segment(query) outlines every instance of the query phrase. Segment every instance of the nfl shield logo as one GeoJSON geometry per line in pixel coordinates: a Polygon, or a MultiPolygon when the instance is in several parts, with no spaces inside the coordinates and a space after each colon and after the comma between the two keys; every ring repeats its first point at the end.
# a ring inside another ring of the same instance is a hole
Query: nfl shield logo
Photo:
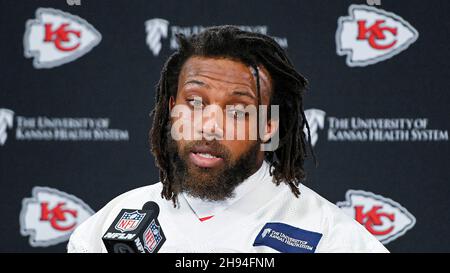
{"type": "Polygon", "coordinates": [[[153,253],[161,241],[162,239],[160,228],[158,225],[157,226],[154,219],[150,224],[146,230],[143,235],[145,250],[146,248],[148,252],[153,253]]]}
{"type": "Polygon", "coordinates": [[[117,223],[115,227],[118,230],[122,232],[127,232],[135,230],[139,225],[143,218],[145,217],[146,213],[139,213],[138,211],[134,211],[130,213],[129,212],[125,212],[117,223]]]}

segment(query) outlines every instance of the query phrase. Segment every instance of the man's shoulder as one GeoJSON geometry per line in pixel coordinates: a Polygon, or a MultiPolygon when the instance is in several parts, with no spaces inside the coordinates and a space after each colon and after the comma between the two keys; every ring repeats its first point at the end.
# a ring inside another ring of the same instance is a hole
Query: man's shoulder
{"type": "Polygon", "coordinates": [[[109,202],[102,208],[78,226],[72,234],[69,241],[68,248],[68,252],[101,252],[103,248],[100,239],[107,227],[106,225],[114,219],[122,208],[141,209],[145,202],[150,201],[157,201],[160,197],[162,186],[161,182],[150,185],[141,187],[131,190],[119,195],[109,202]]]}
{"type": "Polygon", "coordinates": [[[322,234],[322,238],[318,246],[318,252],[387,252],[386,248],[371,234],[360,224],[357,221],[346,214],[338,207],[305,185],[300,184],[300,203],[295,206],[295,213],[301,221],[302,225],[309,224],[309,228],[322,234]]]}

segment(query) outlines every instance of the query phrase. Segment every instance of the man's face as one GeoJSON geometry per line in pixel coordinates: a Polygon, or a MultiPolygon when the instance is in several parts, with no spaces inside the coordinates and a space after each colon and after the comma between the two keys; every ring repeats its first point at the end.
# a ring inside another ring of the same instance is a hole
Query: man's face
{"type": "MultiPolygon", "coordinates": [[[[258,99],[255,76],[252,68],[240,62],[225,58],[211,58],[195,56],[187,60],[180,71],[177,94],[176,98],[171,97],[170,104],[171,111],[175,106],[182,106],[186,109],[190,109],[187,115],[171,118],[171,125],[180,120],[184,124],[191,123],[191,138],[175,141],[168,131],[168,149],[173,167],[173,178],[179,185],[178,191],[184,191],[196,197],[209,200],[222,200],[231,196],[235,187],[257,170],[264,158],[264,154],[259,148],[260,140],[249,138],[252,128],[247,123],[256,122],[256,116],[248,115],[238,110],[252,105],[258,109],[258,99]],[[214,112],[222,115],[211,114],[194,119],[194,109],[204,109],[213,105],[214,112]],[[238,125],[245,129],[244,139],[237,139],[238,125]],[[233,139],[226,138],[227,130],[232,130],[233,139]],[[231,123],[225,122],[226,119],[235,121],[231,123]],[[197,134],[196,140],[192,137],[197,134]]],[[[268,105],[270,96],[271,80],[266,68],[259,66],[261,104],[268,105]]]]}

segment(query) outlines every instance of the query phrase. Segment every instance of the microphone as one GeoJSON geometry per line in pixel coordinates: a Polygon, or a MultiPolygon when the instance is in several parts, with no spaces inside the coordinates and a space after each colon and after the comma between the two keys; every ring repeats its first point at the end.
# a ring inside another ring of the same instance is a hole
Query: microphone
{"type": "Polygon", "coordinates": [[[156,202],[151,201],[144,203],[142,210],[147,211],[153,211],[154,215],[154,218],[157,218],[159,214],[159,207],[156,202]]]}
{"type": "Polygon", "coordinates": [[[102,238],[102,240],[109,254],[110,253],[157,253],[166,240],[165,236],[157,218],[159,214],[159,206],[154,201],[149,201],[144,204],[142,210],[122,209],[102,238]]]}

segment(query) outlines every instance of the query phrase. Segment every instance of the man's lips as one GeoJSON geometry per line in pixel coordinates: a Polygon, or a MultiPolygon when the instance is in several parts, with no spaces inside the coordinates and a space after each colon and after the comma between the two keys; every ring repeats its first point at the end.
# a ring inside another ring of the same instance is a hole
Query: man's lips
{"type": "Polygon", "coordinates": [[[189,158],[193,164],[194,164],[199,167],[207,168],[211,168],[216,167],[223,163],[223,158],[216,152],[211,147],[204,145],[200,146],[197,146],[193,148],[189,154],[189,158]]]}
{"type": "Polygon", "coordinates": [[[189,155],[189,159],[190,159],[192,163],[199,167],[207,168],[211,168],[219,166],[221,163],[222,165],[223,159],[221,158],[210,158],[206,157],[202,154],[195,153],[191,152],[189,155]]]}

